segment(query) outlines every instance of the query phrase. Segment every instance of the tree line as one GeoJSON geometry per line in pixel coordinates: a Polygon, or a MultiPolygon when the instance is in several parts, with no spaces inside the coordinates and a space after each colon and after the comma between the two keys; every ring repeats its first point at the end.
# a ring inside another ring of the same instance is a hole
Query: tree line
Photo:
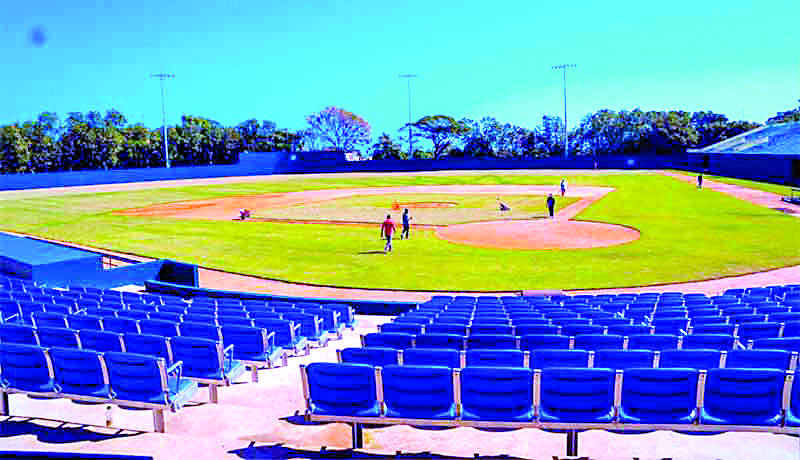
{"type": "MultiPolygon", "coordinates": [[[[226,126],[205,117],[184,115],[179,125],[167,127],[168,150],[172,166],[236,163],[242,151],[262,151],[333,150],[347,152],[358,151],[364,157],[379,159],[438,158],[449,157],[489,157],[510,158],[562,156],[565,148],[563,119],[545,115],[538,126],[527,128],[501,122],[490,116],[475,120],[444,115],[427,115],[412,123],[401,126],[394,137],[385,131],[373,143],[370,125],[361,117],[338,107],[328,107],[306,117],[308,128],[296,131],[281,129],[272,121],[249,119],[234,126],[226,126]]],[[[139,123],[131,125],[121,112],[112,109],[103,114],[93,111],[87,113],[71,112],[63,121],[53,112],[42,112],[36,120],[0,126],[0,174],[102,169],[117,169],[165,166],[163,128],[151,129],[139,123]]],[[[583,117],[578,125],[567,133],[567,147],[569,155],[649,154],[667,155],[684,152],[688,148],[702,148],[762,125],[754,122],[731,120],[725,115],[712,112],[613,110],[603,109],[583,117]]],[[[766,124],[800,120],[800,107],[774,115],[766,124]]]]}

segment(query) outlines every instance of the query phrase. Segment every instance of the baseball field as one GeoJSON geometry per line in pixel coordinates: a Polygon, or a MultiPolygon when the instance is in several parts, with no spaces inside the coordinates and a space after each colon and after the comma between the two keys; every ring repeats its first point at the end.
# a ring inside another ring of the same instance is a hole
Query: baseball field
{"type": "Polygon", "coordinates": [[[253,182],[138,189],[108,192],[9,195],[0,200],[1,229],[154,258],[169,258],[227,271],[289,281],[338,286],[419,290],[486,290],[606,288],[636,286],[717,278],[800,264],[800,220],[788,214],[710,190],[698,190],[692,183],[655,172],[556,172],[549,174],[531,172],[296,176],[253,182]],[[393,253],[384,255],[378,224],[389,213],[399,227],[402,210],[408,208],[413,219],[410,240],[395,240],[393,253]],[[549,192],[556,196],[556,217],[548,219],[545,198],[549,192]],[[238,208],[250,208],[253,218],[239,222],[238,208]],[[562,176],[569,183],[566,195],[561,197],[557,185],[562,176]],[[499,212],[499,201],[508,205],[512,211],[499,212]]]}

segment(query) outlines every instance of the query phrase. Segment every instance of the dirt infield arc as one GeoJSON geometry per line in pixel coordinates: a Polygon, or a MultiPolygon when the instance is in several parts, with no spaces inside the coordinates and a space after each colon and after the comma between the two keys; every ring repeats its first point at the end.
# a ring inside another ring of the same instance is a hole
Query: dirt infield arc
{"type": "MultiPolygon", "coordinates": [[[[568,196],[579,197],[579,201],[560,210],[553,219],[517,220],[502,220],[461,224],[435,228],[435,233],[439,238],[456,243],[484,247],[508,249],[573,249],[603,247],[631,242],[639,238],[639,233],[636,229],[612,224],[571,220],[576,214],[614,190],[609,187],[578,186],[570,188],[568,196]]],[[[215,199],[168,203],[141,208],[122,210],[118,214],[129,216],[151,216],[189,219],[230,220],[238,215],[239,209],[261,210],[280,207],[288,207],[361,195],[422,194],[492,194],[500,196],[507,195],[543,195],[554,192],[554,187],[526,185],[451,185],[447,186],[415,186],[358,188],[323,190],[227,197],[215,199]]],[[[315,221],[290,221],[294,223],[335,223],[315,221]]],[[[350,222],[334,222],[346,224],[350,222]]]]}

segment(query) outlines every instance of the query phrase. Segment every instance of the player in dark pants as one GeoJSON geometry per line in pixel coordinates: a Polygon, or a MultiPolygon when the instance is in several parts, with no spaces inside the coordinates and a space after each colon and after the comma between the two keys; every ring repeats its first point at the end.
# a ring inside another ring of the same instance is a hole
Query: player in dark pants
{"type": "Polygon", "coordinates": [[[702,173],[697,176],[697,187],[698,189],[702,189],[703,179],[703,177],[702,173]]]}
{"type": "Polygon", "coordinates": [[[391,215],[387,215],[386,220],[382,223],[381,228],[381,237],[386,236],[387,242],[383,252],[392,252],[392,235],[396,229],[391,219],[391,215]]]}
{"type": "Polygon", "coordinates": [[[549,193],[546,202],[550,218],[554,218],[554,213],[555,205],[556,201],[552,193],[550,195],[549,193]]]}
{"type": "Polygon", "coordinates": [[[409,239],[410,227],[410,220],[412,219],[409,215],[409,210],[405,208],[402,218],[402,224],[401,239],[409,239]]]}

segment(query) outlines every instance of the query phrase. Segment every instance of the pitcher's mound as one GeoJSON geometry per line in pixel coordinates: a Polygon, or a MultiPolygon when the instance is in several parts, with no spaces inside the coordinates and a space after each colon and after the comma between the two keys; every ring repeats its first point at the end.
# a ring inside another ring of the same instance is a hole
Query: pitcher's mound
{"type": "Polygon", "coordinates": [[[604,247],[627,243],[638,239],[641,235],[637,230],[619,225],[603,223],[554,219],[538,219],[540,220],[502,221],[483,222],[453,225],[436,229],[436,235],[440,238],[451,242],[482,247],[508,249],[575,249],[604,247]]]}

